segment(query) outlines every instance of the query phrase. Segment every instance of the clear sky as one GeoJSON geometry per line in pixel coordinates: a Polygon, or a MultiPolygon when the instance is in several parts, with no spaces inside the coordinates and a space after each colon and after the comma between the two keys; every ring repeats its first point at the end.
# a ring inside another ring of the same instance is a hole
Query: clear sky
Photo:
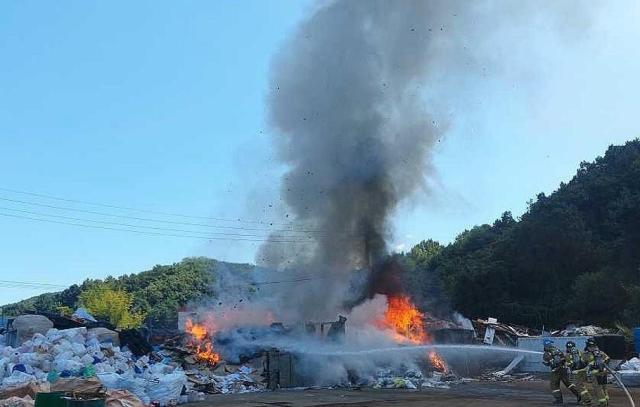
{"type": "MultiPolygon", "coordinates": [[[[217,235],[217,240],[153,235],[82,227],[42,221],[85,224],[130,229],[126,224],[162,227],[147,232],[185,235],[164,229],[204,230],[188,223],[205,223],[246,229],[206,229],[226,233],[263,234],[270,222],[279,220],[278,175],[283,171],[274,158],[265,121],[265,100],[270,58],[309,9],[309,1],[232,1],[185,1],[88,2],[4,1],[0,9],[0,280],[68,285],[90,278],[137,272],[189,256],[204,255],[228,261],[251,262],[260,243],[232,240],[230,235],[217,235]],[[146,210],[139,212],[21,194],[10,190],[146,210]],[[175,223],[151,223],[128,218],[100,215],[86,211],[159,219],[175,223]],[[153,211],[195,216],[190,218],[158,214],[153,211]],[[234,222],[197,218],[242,219],[234,222]]],[[[552,192],[561,181],[569,181],[581,160],[592,160],[610,145],[640,136],[637,107],[640,103],[640,3],[622,0],[606,3],[591,16],[590,28],[571,39],[554,40],[536,26],[524,31],[526,50],[512,47],[517,36],[507,36],[511,42],[499,73],[488,66],[471,76],[461,92],[446,96],[451,128],[434,153],[437,176],[429,193],[418,196],[396,211],[394,247],[401,250],[429,236],[447,243],[465,228],[492,221],[507,209],[520,216],[537,192],[552,192]]],[[[34,295],[47,290],[0,283],[0,304],[34,295]]]]}

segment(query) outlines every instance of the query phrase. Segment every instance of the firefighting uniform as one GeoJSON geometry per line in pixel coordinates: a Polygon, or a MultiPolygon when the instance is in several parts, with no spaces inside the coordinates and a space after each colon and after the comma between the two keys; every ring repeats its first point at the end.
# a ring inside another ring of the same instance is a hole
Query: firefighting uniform
{"type": "Polygon", "coordinates": [[[571,350],[566,352],[566,365],[570,371],[570,377],[572,382],[576,387],[579,392],[579,401],[581,405],[591,405],[592,399],[587,385],[588,367],[587,363],[584,360],[583,352],[578,349],[574,346],[571,350]]]}
{"type": "Polygon", "coordinates": [[[552,346],[545,349],[543,356],[543,364],[551,368],[550,383],[551,392],[557,404],[562,404],[563,398],[559,383],[562,383],[579,399],[579,393],[575,385],[571,382],[568,370],[566,365],[566,361],[564,353],[556,348],[552,346]]]}
{"type": "Polygon", "coordinates": [[[597,349],[596,350],[590,351],[586,350],[583,355],[583,360],[587,365],[590,372],[593,377],[593,389],[596,400],[599,406],[608,406],[609,396],[607,386],[607,379],[608,373],[604,366],[609,362],[610,358],[603,352],[597,349]]]}

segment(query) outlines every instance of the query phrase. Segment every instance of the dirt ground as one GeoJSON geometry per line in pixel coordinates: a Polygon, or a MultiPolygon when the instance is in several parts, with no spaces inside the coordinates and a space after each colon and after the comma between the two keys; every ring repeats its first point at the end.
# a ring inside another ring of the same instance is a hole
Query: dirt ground
{"type": "MultiPolygon", "coordinates": [[[[318,406],[327,407],[374,407],[393,406],[422,407],[440,406],[457,407],[497,407],[550,406],[552,401],[547,382],[537,381],[507,384],[475,382],[454,386],[450,389],[428,389],[420,391],[400,390],[375,390],[371,389],[353,390],[284,390],[272,392],[212,396],[207,401],[189,404],[190,407],[310,407],[318,406]]],[[[612,387],[610,406],[628,406],[629,404],[622,390],[612,387]]],[[[576,405],[574,397],[565,392],[565,405],[576,405]]],[[[640,389],[632,389],[632,395],[636,401],[640,401],[640,389]]]]}

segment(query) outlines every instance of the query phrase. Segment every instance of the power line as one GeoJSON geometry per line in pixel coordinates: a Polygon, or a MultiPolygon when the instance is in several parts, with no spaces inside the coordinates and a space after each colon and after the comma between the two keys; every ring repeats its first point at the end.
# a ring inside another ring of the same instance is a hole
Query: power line
{"type": "Polygon", "coordinates": [[[269,285],[274,284],[289,283],[302,282],[316,280],[326,279],[328,277],[305,277],[307,278],[303,278],[288,280],[277,281],[255,282],[249,284],[256,285],[269,285]]]}
{"type": "Polygon", "coordinates": [[[105,226],[80,224],[76,223],[51,220],[11,214],[0,213],[0,216],[43,222],[89,228],[108,230],[129,232],[143,235],[162,236],[170,237],[191,238],[206,240],[240,241],[257,242],[284,243],[308,243],[300,240],[286,240],[264,239],[250,239],[226,237],[217,237],[213,236],[209,237],[192,235],[170,234],[166,233],[160,233],[128,229],[117,228],[105,226]]]}
{"type": "Polygon", "coordinates": [[[83,209],[66,207],[47,204],[20,200],[3,197],[0,197],[0,200],[9,202],[54,209],[59,210],[79,212],[103,216],[114,217],[149,222],[165,223],[170,224],[196,226],[212,228],[241,230],[252,231],[259,231],[297,233],[323,233],[320,231],[312,230],[290,229],[251,228],[239,226],[229,226],[187,222],[182,222],[160,219],[147,218],[101,212],[83,209]]]}
{"type": "MultiPolygon", "coordinates": [[[[46,283],[27,282],[8,280],[0,280],[0,287],[5,288],[37,289],[63,290],[69,288],[70,286],[46,283]]],[[[322,280],[329,277],[323,276],[310,276],[302,278],[286,280],[269,281],[247,282],[247,285],[258,286],[282,284],[295,283],[322,280]]],[[[244,285],[234,285],[230,286],[224,285],[223,288],[240,287],[244,287],[244,285]]]]}
{"type": "Polygon", "coordinates": [[[243,220],[239,218],[234,219],[226,218],[203,216],[190,215],[184,214],[167,212],[123,206],[108,204],[94,202],[81,200],[64,198],[43,194],[26,191],[12,189],[8,188],[0,187],[0,191],[4,191],[19,194],[34,196],[49,199],[61,201],[116,209],[140,212],[143,213],[152,213],[167,216],[179,217],[195,219],[204,219],[228,222],[235,222],[255,224],[265,224],[267,223],[275,225],[287,226],[292,223],[280,222],[268,222],[253,220],[243,220]]]}
{"type": "MultiPolygon", "coordinates": [[[[142,229],[149,229],[163,231],[183,233],[188,233],[204,235],[205,238],[209,236],[208,232],[204,232],[191,230],[157,227],[151,226],[137,225],[125,223],[104,221],[84,218],[71,217],[62,215],[48,214],[13,208],[1,207],[0,205],[0,210],[5,210],[23,213],[31,215],[56,218],[82,222],[102,223],[102,224],[118,226],[130,227],[142,229]]],[[[261,235],[218,232],[210,232],[214,235],[218,235],[236,237],[256,237],[265,238],[268,236],[261,235]]],[[[274,238],[298,238],[301,236],[294,236],[274,235],[274,238]]]]}
{"type": "Polygon", "coordinates": [[[61,285],[57,284],[46,283],[30,282],[17,281],[9,280],[0,280],[0,285],[5,286],[9,285],[13,285],[16,287],[23,287],[28,288],[26,287],[41,288],[67,288],[68,286],[61,285]]]}

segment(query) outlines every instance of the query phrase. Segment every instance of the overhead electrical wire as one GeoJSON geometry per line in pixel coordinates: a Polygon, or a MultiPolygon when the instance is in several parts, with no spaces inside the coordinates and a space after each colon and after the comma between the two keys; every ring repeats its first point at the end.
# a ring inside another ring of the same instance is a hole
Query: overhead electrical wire
{"type": "Polygon", "coordinates": [[[79,212],[84,213],[112,217],[149,222],[153,222],[170,224],[194,226],[223,229],[228,229],[252,231],[282,232],[299,233],[321,233],[323,231],[295,229],[280,229],[258,228],[251,228],[239,226],[233,226],[215,225],[199,223],[172,221],[171,220],[147,218],[94,211],[78,208],[73,208],[47,204],[27,201],[8,198],[0,196],[0,200],[8,202],[41,207],[59,210],[79,212]]]}
{"type": "MultiPolygon", "coordinates": [[[[62,211],[75,212],[105,217],[126,219],[150,224],[136,224],[99,219],[85,218],[49,213],[36,212],[17,207],[0,207],[3,211],[18,212],[39,217],[2,213],[0,216],[88,228],[128,232],[147,235],[216,240],[286,243],[313,243],[315,238],[329,237],[334,238],[333,233],[316,230],[303,229],[294,227],[292,223],[287,224],[287,228],[271,228],[223,225],[143,217],[56,205],[0,196],[0,201],[9,202],[13,204],[39,207],[62,211]],[[157,224],[190,226],[200,228],[207,228],[212,230],[193,230],[160,226],[157,224]],[[62,219],[67,221],[55,220],[50,218],[62,219]],[[239,233],[230,233],[236,229],[239,233]],[[257,232],[255,233],[240,233],[242,232],[257,232]]],[[[191,218],[252,223],[266,225],[261,221],[247,221],[179,214],[85,201],[65,198],[43,194],[0,187],[0,191],[68,202],[99,206],[118,209],[160,214],[166,216],[178,216],[191,218]]],[[[339,233],[335,238],[341,240],[358,240],[357,236],[350,234],[346,235],[339,233]]]]}
{"type": "Polygon", "coordinates": [[[206,219],[218,221],[229,222],[246,223],[253,224],[290,226],[291,222],[269,222],[254,220],[245,220],[238,218],[234,219],[217,217],[192,215],[168,212],[130,207],[117,205],[107,204],[81,200],[65,198],[49,195],[25,191],[2,187],[0,187],[0,191],[2,191],[14,193],[61,201],[88,205],[104,207],[123,210],[134,211],[144,213],[150,213],[167,216],[179,217],[197,219],[206,219]]]}
{"type": "Polygon", "coordinates": [[[57,284],[45,283],[31,282],[27,282],[8,280],[0,280],[0,287],[9,288],[35,288],[33,289],[40,288],[67,288],[68,286],[61,285],[57,284]]]}
{"type": "MultiPolygon", "coordinates": [[[[112,222],[92,219],[71,217],[62,215],[40,213],[26,210],[4,207],[0,206],[0,210],[3,210],[24,213],[31,215],[46,217],[50,217],[75,221],[84,222],[99,223],[108,225],[119,226],[142,229],[148,229],[171,232],[196,234],[205,235],[201,237],[207,237],[213,235],[218,235],[236,237],[251,237],[266,238],[270,236],[251,234],[230,233],[222,232],[208,232],[180,229],[156,227],[152,226],[138,225],[128,223],[112,222]]],[[[289,238],[300,239],[300,236],[273,235],[272,238],[289,238]]]]}
{"type": "Polygon", "coordinates": [[[192,238],[207,240],[239,241],[258,242],[283,243],[306,243],[305,241],[299,240],[291,240],[261,239],[241,238],[208,236],[187,235],[163,233],[119,228],[97,225],[89,225],[70,222],[59,221],[48,219],[37,218],[12,214],[0,213],[1,216],[36,221],[57,224],[67,225],[88,228],[129,232],[143,235],[164,236],[169,237],[192,238]]]}

